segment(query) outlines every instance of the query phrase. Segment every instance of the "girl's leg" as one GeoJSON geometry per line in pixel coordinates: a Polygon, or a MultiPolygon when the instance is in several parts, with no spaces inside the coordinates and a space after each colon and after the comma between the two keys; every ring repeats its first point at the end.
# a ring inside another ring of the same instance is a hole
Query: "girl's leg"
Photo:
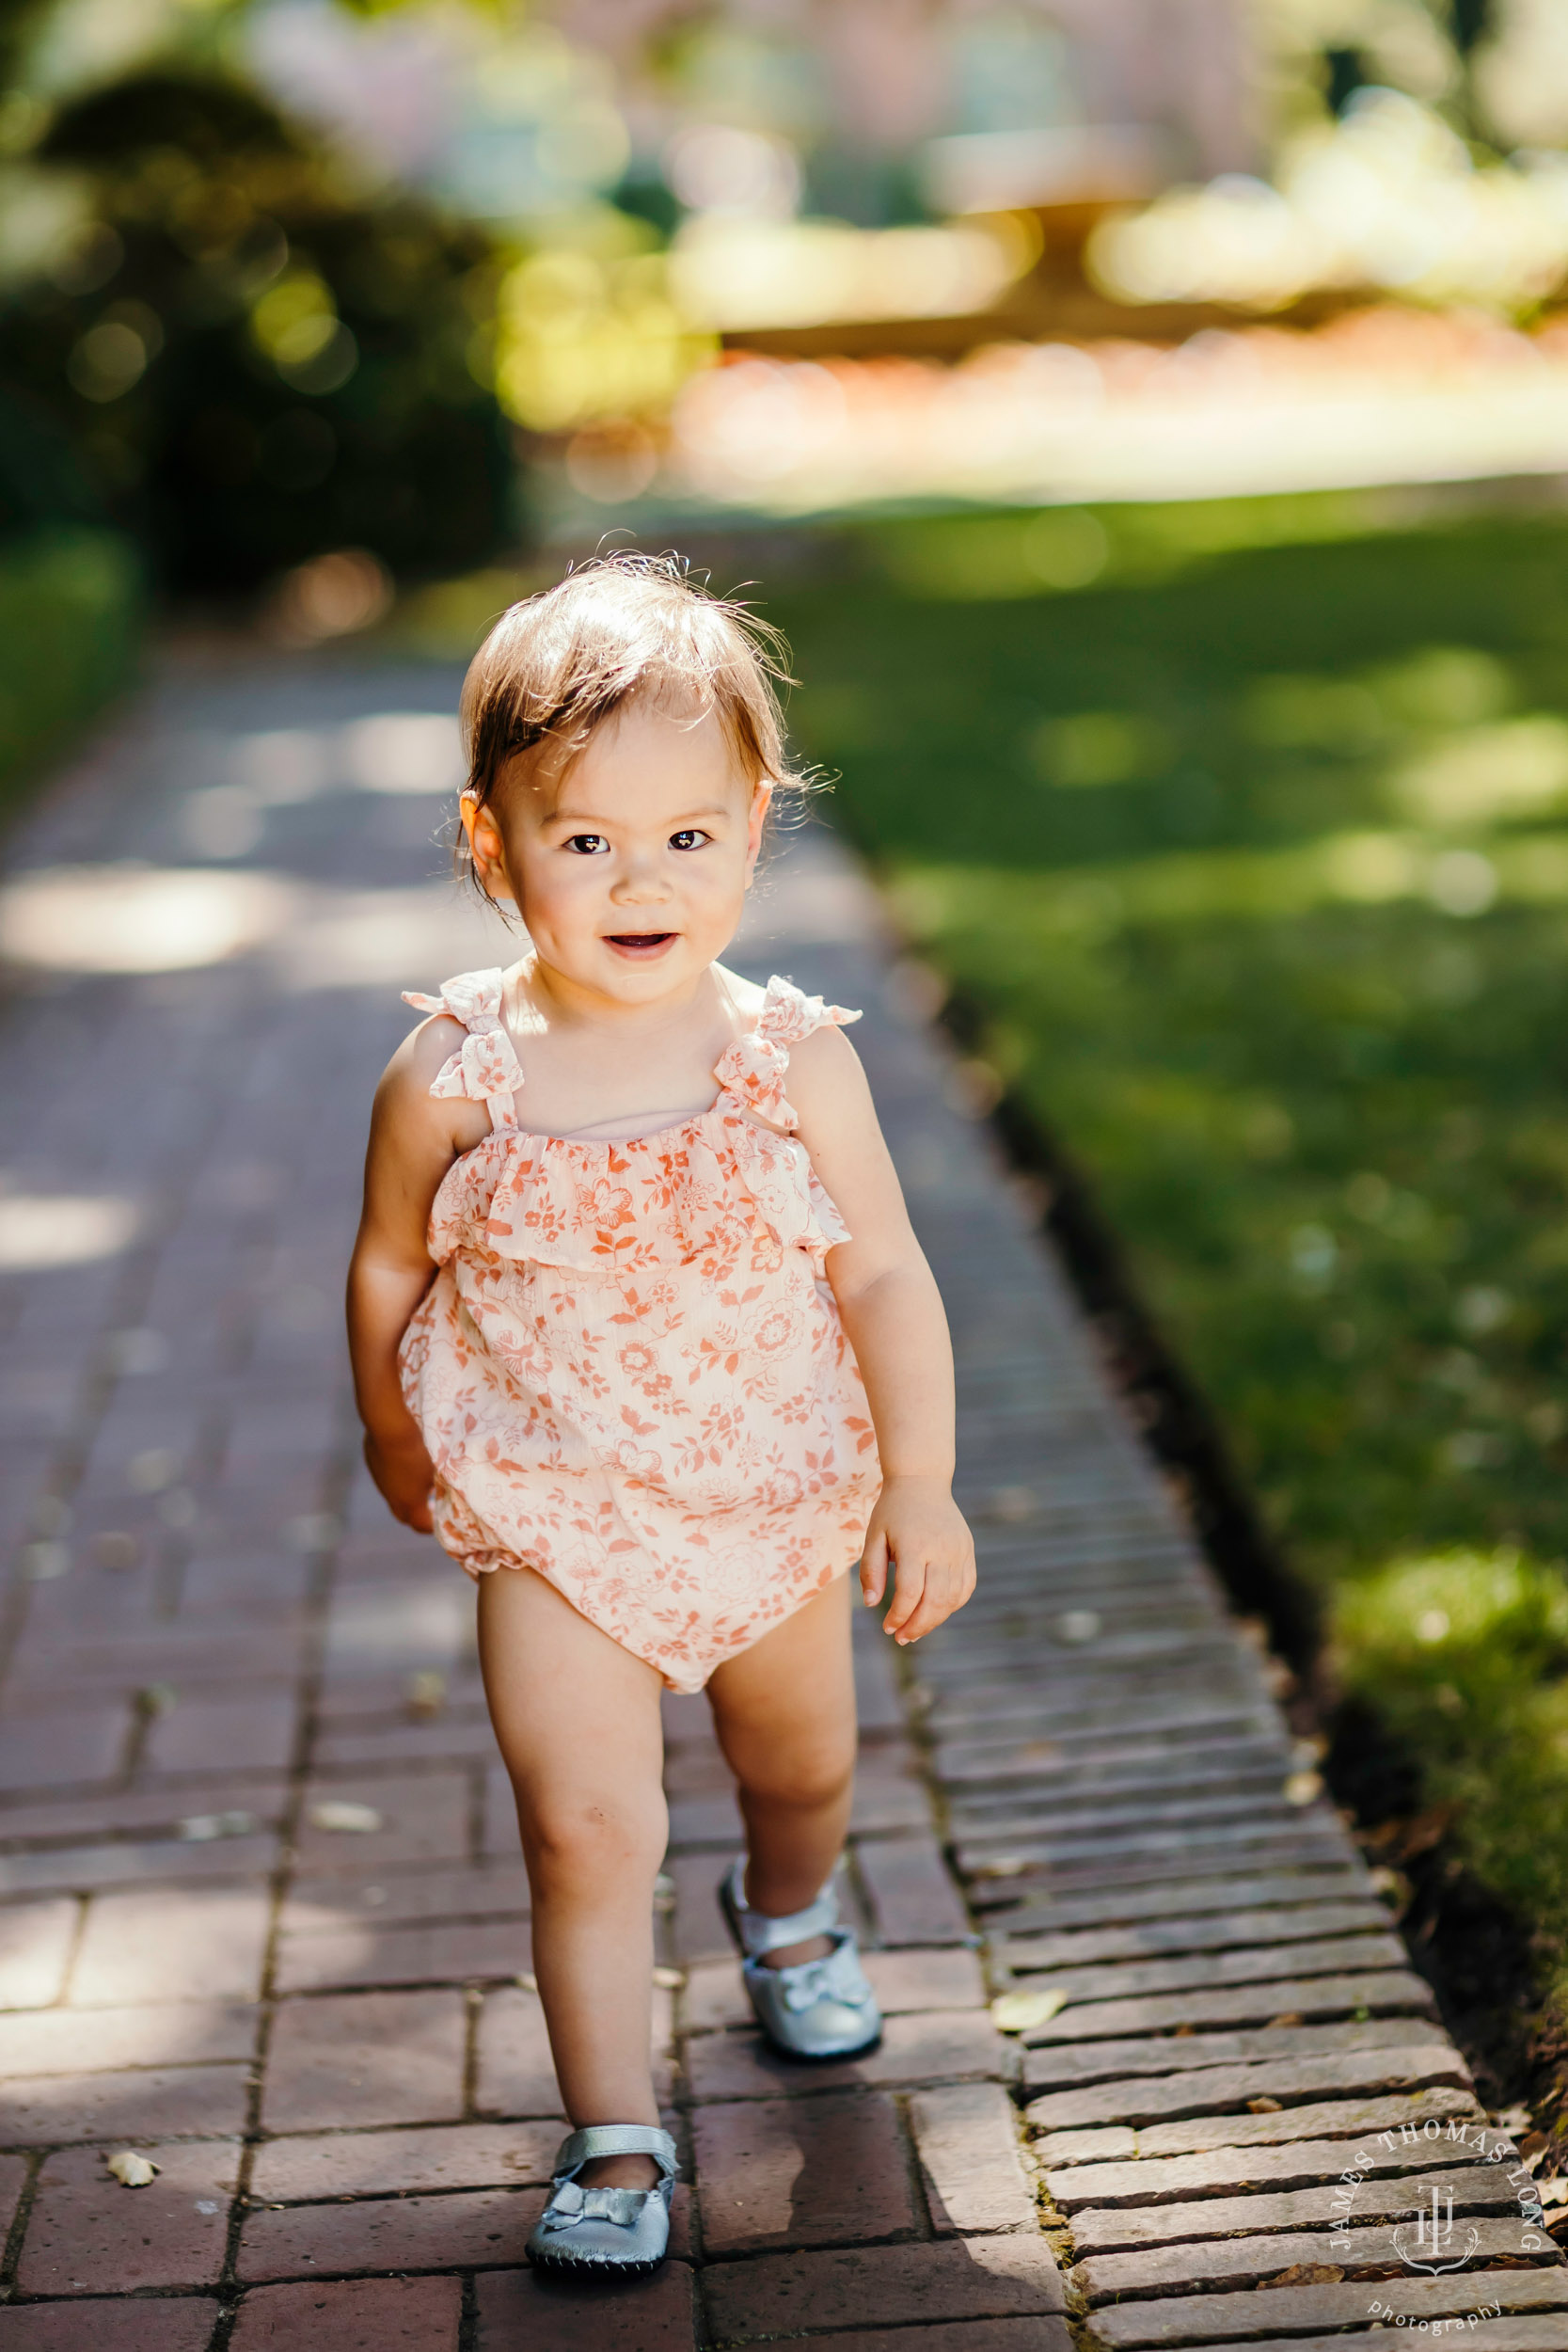
{"type": "MultiPolygon", "coordinates": [[[[564,2110],[573,2123],[659,2123],[650,2068],[654,1892],[667,1840],[657,1674],[582,1617],[546,1580],[528,1569],[503,1569],[482,1578],[479,1596],[480,1657],[491,1717],[514,1788],[532,1899],[533,1962],[564,2110]]],[[[580,2176],[586,2185],[652,2186],[657,2171],[650,2157],[597,2159],[580,2176]]]]}
{"type": "MultiPolygon", "coordinates": [[[[841,1578],[750,1648],[718,1668],[707,1685],[720,1745],[736,1774],[748,1836],[747,1901],[765,1914],[782,1917],[807,1906],[825,1884],[841,1851],[850,1812],[856,1741],[856,1717],[850,1645],[851,1575],[841,1578]]],[[[769,1965],[786,1965],[823,1956],[832,1947],[828,1938],[815,1938],[767,1955],[769,1965]]]]}

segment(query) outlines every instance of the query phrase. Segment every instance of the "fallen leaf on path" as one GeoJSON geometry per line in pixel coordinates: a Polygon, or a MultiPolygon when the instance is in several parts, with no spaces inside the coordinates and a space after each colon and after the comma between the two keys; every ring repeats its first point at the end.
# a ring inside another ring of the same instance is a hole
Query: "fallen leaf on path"
{"type": "Polygon", "coordinates": [[[1283,1792],[1286,1802],[1293,1806],[1301,1807],[1311,1804],[1323,1793],[1323,1784],[1322,1775],[1315,1770],[1294,1772],[1287,1777],[1283,1785],[1283,1792]]]}
{"type": "Polygon", "coordinates": [[[374,1807],[356,1802],[329,1800],[316,1803],[309,1807],[308,1819],[312,1826],[323,1832],[347,1834],[372,1834],[383,1828],[383,1817],[374,1807]]]}
{"type": "Polygon", "coordinates": [[[1246,2104],[1249,2112],[1259,2115],[1282,2111],[1282,2102],[1267,2095],[1261,2095],[1249,2100],[1246,2104]]]}
{"type": "Polygon", "coordinates": [[[258,1827],[256,1818],[246,1811],[230,1810],[214,1814],[198,1815],[182,1818],[178,1825],[180,1837],[186,1842],[206,1842],[217,1839],[251,1835],[258,1827]]]}
{"type": "Polygon", "coordinates": [[[1058,1641],[1068,1645],[1078,1645],[1093,1641],[1101,1631],[1101,1618],[1097,1612],[1090,1610],[1072,1610],[1065,1613],[1056,1620],[1054,1629],[1058,1641]]]}
{"type": "Polygon", "coordinates": [[[135,2188],[147,2185],[155,2178],[160,2169],[147,2157],[135,2151],[126,2149],[107,2156],[105,2162],[107,2170],[127,2188],[135,2188]]]}
{"type": "Polygon", "coordinates": [[[417,1720],[430,1720],[441,1712],[447,1697],[447,1682],[445,1675],[434,1669],[415,1673],[409,1677],[406,1686],[407,1712],[417,1720]]]}
{"type": "Polygon", "coordinates": [[[1000,1995],[991,2002],[990,2012],[993,2023],[1000,2031],[1007,2033],[1024,2032],[1048,2023],[1067,2005],[1068,1995],[1059,1990],[1015,1991],[1000,1995]]]}

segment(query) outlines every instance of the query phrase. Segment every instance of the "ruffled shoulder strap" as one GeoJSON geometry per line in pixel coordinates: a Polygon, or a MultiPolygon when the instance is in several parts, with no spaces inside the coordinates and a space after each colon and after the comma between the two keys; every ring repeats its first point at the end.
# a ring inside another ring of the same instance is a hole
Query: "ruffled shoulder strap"
{"type": "Polygon", "coordinates": [[[790,1047],[824,1025],[842,1026],[859,1020],[862,1012],[827,1005],[820,996],[808,996],[789,980],[775,975],[769,979],[761,1014],[752,1034],[728,1047],[713,1073],[724,1092],[745,1110],[787,1132],[799,1127],[799,1119],[783,1092],[790,1047]]]}
{"type": "Polygon", "coordinates": [[[523,1073],[501,1017],[503,974],[499,967],[457,976],[443,982],[437,996],[404,991],[404,1001],[427,1013],[447,1015],[462,1023],[468,1032],[461,1048],[445,1062],[428,1091],[434,1097],[463,1097],[489,1102],[493,1127],[511,1127],[516,1120],[515,1094],[523,1085],[523,1073]]]}

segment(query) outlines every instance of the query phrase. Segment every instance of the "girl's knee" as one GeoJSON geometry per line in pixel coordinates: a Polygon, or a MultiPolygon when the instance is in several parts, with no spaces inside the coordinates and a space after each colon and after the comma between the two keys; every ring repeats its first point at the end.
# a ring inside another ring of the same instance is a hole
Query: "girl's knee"
{"type": "Polygon", "coordinates": [[[748,1760],[737,1775],[746,1793],[763,1801],[808,1810],[836,1803],[843,1798],[853,1777],[856,1755],[853,1743],[833,1740],[804,1745],[797,1749],[775,1749],[748,1760]]]}
{"type": "Polygon", "coordinates": [[[649,1799],[590,1791],[518,1792],[519,1823],[531,1875],[549,1885],[586,1888],[613,1883],[631,1875],[654,1880],[668,1842],[668,1816],[661,1793],[656,1790],[649,1799]]]}

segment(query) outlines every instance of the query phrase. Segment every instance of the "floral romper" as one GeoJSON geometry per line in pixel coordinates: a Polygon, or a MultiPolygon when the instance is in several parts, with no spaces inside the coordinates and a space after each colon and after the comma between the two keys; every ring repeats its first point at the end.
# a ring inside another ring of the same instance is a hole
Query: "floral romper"
{"type": "Polygon", "coordinates": [[[499,969],[462,975],[410,1004],[457,1018],[469,1032],[430,1091],[489,1102],[493,1132],[451,1165],[432,1206],[428,1246],[440,1270],[407,1327],[399,1355],[404,1391],[436,1464],[435,1527],[441,1544],[472,1574],[526,1565],[548,1579],[584,1616],[687,1692],[845,1572],[859,1556],[881,1476],[863,1385],[823,1271],[826,1252],[849,1235],[792,1132],[799,1122],[783,1091],[789,1046],[823,1025],[860,1018],[772,977],[753,1034],[729,1046],[714,1071],[721,1090],[711,1109],[638,1139],[609,1141],[526,1134],[515,1123],[522,1071],[502,1020],[499,969]]]}

